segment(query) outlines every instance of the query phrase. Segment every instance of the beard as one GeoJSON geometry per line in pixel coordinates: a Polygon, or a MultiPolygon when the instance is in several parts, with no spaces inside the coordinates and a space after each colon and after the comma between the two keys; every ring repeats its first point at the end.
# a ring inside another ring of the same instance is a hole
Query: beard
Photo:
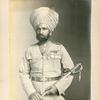
{"type": "Polygon", "coordinates": [[[50,34],[49,34],[46,36],[45,36],[41,34],[37,34],[36,37],[38,41],[39,39],[39,42],[43,42],[41,43],[45,42],[50,38],[50,34]]]}

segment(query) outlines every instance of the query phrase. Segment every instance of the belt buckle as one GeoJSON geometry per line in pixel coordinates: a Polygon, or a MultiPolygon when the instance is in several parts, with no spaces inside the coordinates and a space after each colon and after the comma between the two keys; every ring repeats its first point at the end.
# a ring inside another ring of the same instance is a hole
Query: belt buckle
{"type": "Polygon", "coordinates": [[[41,80],[42,81],[44,82],[48,80],[47,79],[46,77],[42,77],[41,80]]]}

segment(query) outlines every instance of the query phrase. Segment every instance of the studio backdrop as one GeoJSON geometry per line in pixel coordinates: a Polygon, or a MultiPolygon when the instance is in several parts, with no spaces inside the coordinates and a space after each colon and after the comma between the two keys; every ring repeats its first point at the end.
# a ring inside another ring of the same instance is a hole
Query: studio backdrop
{"type": "Polygon", "coordinates": [[[78,75],[75,75],[74,79],[71,85],[67,90],[65,94],[66,100],[89,100],[91,99],[90,92],[90,77],[91,69],[90,60],[91,56],[90,43],[90,27],[91,21],[90,23],[91,15],[91,1],[89,0],[10,0],[10,6],[9,11],[10,9],[10,15],[9,19],[10,23],[9,22],[10,30],[9,34],[10,38],[9,37],[10,45],[10,76],[10,100],[28,100],[26,95],[24,91],[19,78],[18,71],[20,64],[20,62],[25,52],[26,48],[35,43],[36,41],[35,36],[35,32],[30,23],[30,15],[34,9],[35,9],[42,6],[49,7],[56,10],[59,14],[60,18],[59,23],[57,27],[53,33],[51,40],[56,41],[61,43],[65,46],[71,57],[75,65],[80,62],[82,63],[82,65],[84,68],[82,72],[82,78],[80,82],[78,79],[78,75]]]}

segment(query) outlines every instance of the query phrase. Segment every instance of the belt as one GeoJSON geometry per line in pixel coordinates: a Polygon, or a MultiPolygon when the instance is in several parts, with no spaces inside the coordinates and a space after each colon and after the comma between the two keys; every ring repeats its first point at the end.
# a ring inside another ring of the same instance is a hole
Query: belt
{"type": "Polygon", "coordinates": [[[62,77],[60,76],[56,77],[32,77],[31,79],[32,81],[43,82],[53,81],[58,80],[62,77]]]}

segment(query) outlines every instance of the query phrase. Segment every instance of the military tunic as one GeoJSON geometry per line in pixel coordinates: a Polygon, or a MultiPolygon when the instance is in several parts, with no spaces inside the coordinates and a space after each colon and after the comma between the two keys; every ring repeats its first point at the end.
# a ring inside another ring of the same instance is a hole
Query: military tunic
{"type": "Polygon", "coordinates": [[[60,44],[54,43],[49,41],[46,46],[44,46],[43,51],[42,49],[42,53],[38,44],[35,44],[29,47],[26,51],[22,61],[21,64],[19,71],[21,81],[26,92],[28,96],[33,93],[37,91],[38,92],[41,94],[45,91],[45,89],[49,87],[50,86],[55,85],[59,92],[59,94],[62,94],[70,85],[72,81],[73,77],[74,76],[70,76],[64,79],[59,82],[59,80],[57,80],[45,81],[45,77],[58,77],[62,75],[62,68],[65,69],[72,69],[70,68],[74,67],[73,60],[72,62],[71,58],[66,50],[62,44],[60,44]],[[43,79],[40,81],[36,81],[32,80],[32,77],[39,77],[43,79]]]}

